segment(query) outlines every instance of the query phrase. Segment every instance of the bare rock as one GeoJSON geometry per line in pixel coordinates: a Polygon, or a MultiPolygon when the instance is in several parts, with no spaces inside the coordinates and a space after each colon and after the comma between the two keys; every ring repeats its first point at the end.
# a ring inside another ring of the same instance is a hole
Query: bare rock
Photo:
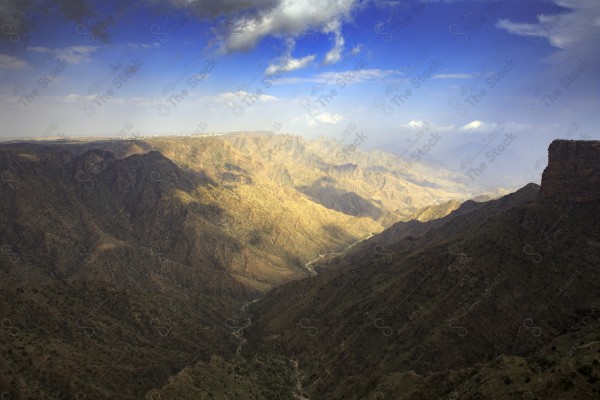
{"type": "Polygon", "coordinates": [[[549,162],[543,173],[540,196],[544,198],[554,198],[579,201],[587,201],[600,199],[600,141],[556,140],[549,145],[549,162]]]}

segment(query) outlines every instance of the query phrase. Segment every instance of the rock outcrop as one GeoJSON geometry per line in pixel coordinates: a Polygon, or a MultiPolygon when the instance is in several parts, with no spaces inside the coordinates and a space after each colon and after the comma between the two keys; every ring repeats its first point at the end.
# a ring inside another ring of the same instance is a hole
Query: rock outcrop
{"type": "Polygon", "coordinates": [[[543,173],[540,196],[544,198],[554,198],[579,201],[586,201],[600,199],[600,141],[556,140],[549,145],[549,158],[548,165],[543,173]]]}

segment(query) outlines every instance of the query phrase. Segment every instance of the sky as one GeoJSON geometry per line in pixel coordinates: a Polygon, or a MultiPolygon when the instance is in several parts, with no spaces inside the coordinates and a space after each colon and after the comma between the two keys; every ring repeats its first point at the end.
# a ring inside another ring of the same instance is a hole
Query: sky
{"type": "Polygon", "coordinates": [[[554,138],[599,139],[600,51],[600,0],[490,0],[486,1],[380,0],[93,0],[0,0],[0,138],[83,136],[127,137],[257,131],[298,134],[308,138],[324,137],[365,149],[379,149],[451,169],[473,180],[485,179],[489,186],[537,182],[547,160],[547,146],[554,138]]]}

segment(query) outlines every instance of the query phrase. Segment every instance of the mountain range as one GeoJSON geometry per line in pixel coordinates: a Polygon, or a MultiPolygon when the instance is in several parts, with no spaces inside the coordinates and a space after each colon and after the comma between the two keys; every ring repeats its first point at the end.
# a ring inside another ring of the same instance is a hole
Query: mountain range
{"type": "Polygon", "coordinates": [[[2,173],[0,222],[2,315],[0,388],[8,398],[239,399],[424,399],[595,398],[600,395],[599,274],[600,222],[598,142],[554,141],[541,187],[533,183],[502,197],[477,196],[446,170],[412,164],[392,154],[347,149],[330,140],[307,141],[294,136],[265,133],[236,133],[216,137],[206,136],[7,143],[0,146],[0,169],[2,173]]]}

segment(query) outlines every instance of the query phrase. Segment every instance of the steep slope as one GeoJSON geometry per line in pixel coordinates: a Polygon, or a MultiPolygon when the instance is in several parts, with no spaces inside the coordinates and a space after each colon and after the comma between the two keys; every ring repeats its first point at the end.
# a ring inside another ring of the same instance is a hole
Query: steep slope
{"type": "MultiPolygon", "coordinates": [[[[2,389],[13,398],[109,397],[138,398],[182,368],[217,353],[228,357],[234,354],[239,343],[231,319],[247,301],[273,285],[310,275],[303,264],[321,252],[341,249],[379,227],[372,221],[338,213],[314,203],[290,189],[277,189],[274,185],[216,181],[223,170],[214,167],[208,172],[181,167],[145,143],[117,142],[82,142],[51,145],[29,144],[9,144],[0,149],[0,168],[3,178],[0,188],[0,268],[2,367],[2,389]]],[[[227,167],[238,175],[240,171],[231,166],[227,167]]]]}
{"type": "Polygon", "coordinates": [[[198,359],[207,359],[214,352],[233,355],[236,346],[227,327],[222,324],[223,316],[232,313],[256,291],[239,283],[227,273],[228,259],[225,246],[237,243],[228,234],[209,222],[211,213],[218,212],[218,207],[185,207],[176,195],[180,192],[189,193],[209,182],[183,172],[157,152],[118,161],[112,153],[98,150],[76,157],[64,152],[33,152],[3,149],[0,153],[0,170],[10,172],[11,181],[0,186],[0,244],[0,283],[2,327],[0,334],[3,355],[0,359],[3,374],[0,381],[4,393],[11,398],[61,398],[69,397],[104,398],[118,395],[130,399],[138,398],[153,385],[198,359]],[[214,240],[210,252],[204,252],[196,240],[199,219],[205,221],[204,232],[214,240]],[[169,178],[168,184],[162,185],[151,180],[152,171],[169,178]]]}
{"type": "MultiPolygon", "coordinates": [[[[475,229],[492,217],[514,207],[538,198],[539,186],[535,184],[529,184],[516,192],[499,199],[485,202],[466,201],[455,210],[443,217],[422,222],[418,220],[402,221],[396,223],[376,236],[373,240],[377,242],[377,252],[383,255],[388,247],[398,245],[402,250],[444,239],[458,232],[475,229]]],[[[340,263],[345,254],[335,253],[334,255],[320,259],[313,265],[318,272],[340,263]]],[[[373,241],[362,241],[352,246],[352,253],[359,254],[365,253],[370,254],[373,248],[373,241]]],[[[438,206],[429,206],[435,209],[438,206]]]]}
{"type": "MultiPolygon", "coordinates": [[[[356,245],[330,262],[329,269],[315,276],[275,288],[250,306],[250,322],[243,331],[248,343],[242,350],[245,359],[281,358],[298,362],[296,396],[314,399],[416,398],[449,399],[543,398],[558,399],[593,399],[600,393],[600,375],[598,360],[600,281],[600,201],[580,201],[576,198],[548,199],[538,197],[539,186],[531,184],[514,193],[485,203],[467,202],[444,218],[427,222],[400,223],[356,245]]],[[[201,365],[196,373],[213,374],[211,365],[201,365]]],[[[219,391],[236,390],[238,384],[231,382],[219,391]]],[[[587,197],[596,195],[591,184],[584,191],[587,197]]],[[[184,390],[177,393],[184,399],[195,398],[184,390]]],[[[266,398],[258,393],[253,398],[266,398]]]]}
{"type": "Polygon", "coordinates": [[[415,220],[423,222],[442,218],[449,214],[460,206],[462,202],[455,200],[451,200],[444,203],[440,204],[433,205],[422,208],[418,210],[409,217],[409,220],[415,220]]]}
{"type": "Polygon", "coordinates": [[[249,347],[297,357],[307,378],[303,383],[313,398],[359,398],[370,395],[385,375],[412,371],[425,374],[472,366],[492,359],[500,354],[528,356],[551,341],[554,336],[568,333],[573,325],[590,315],[600,289],[598,285],[600,236],[600,221],[588,217],[600,214],[600,203],[573,204],[568,217],[556,224],[556,216],[564,214],[569,204],[534,201],[492,217],[472,231],[464,230],[433,242],[427,236],[437,236],[436,229],[402,249],[403,242],[387,247],[379,247],[376,236],[342,259],[337,267],[318,276],[277,288],[253,307],[255,323],[250,331],[249,347]],[[578,240],[584,234],[587,240],[578,240]]]}
{"type": "Polygon", "coordinates": [[[537,198],[540,186],[534,184],[529,184],[515,192],[495,200],[490,200],[483,202],[467,201],[463,203],[454,211],[444,217],[424,222],[413,220],[405,222],[398,222],[378,236],[378,242],[385,247],[397,243],[406,238],[414,239],[421,237],[430,232],[426,239],[430,243],[437,240],[441,240],[461,231],[474,229],[491,218],[511,208],[524,204],[537,198]],[[432,227],[433,228],[441,228],[432,232],[432,227]]]}
{"type": "MultiPolygon", "coordinates": [[[[342,250],[349,244],[361,239],[371,232],[379,232],[382,226],[369,218],[352,216],[326,208],[291,187],[282,186],[262,176],[260,167],[253,158],[236,150],[228,142],[218,138],[158,138],[144,141],[152,148],[159,150],[183,168],[199,173],[204,173],[219,183],[219,188],[215,191],[214,201],[230,213],[231,219],[230,232],[250,245],[268,250],[256,255],[253,263],[247,262],[252,269],[263,265],[262,260],[272,258],[272,254],[284,256],[288,255],[288,259],[278,265],[280,270],[289,270],[288,264],[296,264],[302,274],[306,274],[305,264],[319,254],[342,250]]],[[[280,284],[290,278],[276,280],[272,284],[280,284]]],[[[301,276],[297,274],[292,277],[296,279],[301,276]]]]}
{"type": "MultiPolygon", "coordinates": [[[[467,203],[439,222],[399,224],[355,246],[321,274],[274,289],[251,308],[254,322],[248,333],[247,357],[257,353],[275,353],[297,358],[305,378],[302,383],[309,398],[348,399],[394,396],[404,398],[519,398],[523,396],[551,398],[593,398],[600,389],[594,351],[597,338],[600,265],[600,204],[598,200],[582,202],[579,192],[572,198],[551,199],[537,198],[537,187],[530,185],[515,193],[487,203],[467,203]],[[552,344],[583,349],[572,357],[561,352],[545,362],[552,344]],[[533,384],[519,374],[531,374],[543,381],[554,375],[561,382],[544,385],[533,384]],[[549,362],[557,368],[544,372],[549,362]],[[572,382],[579,376],[583,382],[572,382]]],[[[595,198],[594,185],[580,185],[587,198],[595,198]]]]}
{"type": "MultiPolygon", "coordinates": [[[[174,202],[183,214],[191,210],[202,219],[188,223],[196,233],[186,232],[185,238],[177,242],[179,247],[183,246],[201,248],[205,251],[220,253],[211,257],[227,258],[228,270],[236,279],[244,284],[263,290],[286,281],[308,275],[304,264],[319,254],[342,249],[351,243],[381,229],[379,225],[366,218],[356,218],[322,207],[290,188],[283,188],[255,176],[246,165],[235,165],[243,156],[219,139],[190,141],[179,138],[141,142],[133,141],[81,142],[43,146],[38,144],[17,146],[22,149],[31,149],[34,154],[45,153],[52,154],[61,149],[82,157],[93,149],[101,148],[115,155],[113,161],[134,160],[145,154],[164,154],[173,168],[177,167],[196,183],[189,183],[186,190],[174,188],[174,202]],[[226,248],[219,249],[211,244],[214,229],[226,237],[226,248]],[[196,244],[188,244],[189,240],[196,240],[196,244]],[[152,153],[156,148],[162,152],[152,153]]],[[[167,188],[173,185],[170,173],[139,165],[145,169],[144,180],[140,185],[145,191],[148,187],[167,188]]],[[[137,199],[127,186],[111,188],[113,192],[96,201],[100,204],[98,218],[110,217],[102,207],[109,197],[137,199]]],[[[96,177],[78,165],[74,180],[81,187],[88,186],[93,189],[96,177]]],[[[161,228],[167,243],[180,228],[175,225],[161,228]]],[[[140,224],[136,227],[138,237],[144,236],[148,227],[140,224]]],[[[201,256],[189,249],[179,249],[186,252],[187,259],[201,256]]],[[[139,220],[141,210],[151,204],[143,204],[131,217],[139,220]]],[[[9,167],[7,173],[18,176],[20,172],[9,167]]],[[[163,252],[169,251],[157,241],[163,252]]]]}

